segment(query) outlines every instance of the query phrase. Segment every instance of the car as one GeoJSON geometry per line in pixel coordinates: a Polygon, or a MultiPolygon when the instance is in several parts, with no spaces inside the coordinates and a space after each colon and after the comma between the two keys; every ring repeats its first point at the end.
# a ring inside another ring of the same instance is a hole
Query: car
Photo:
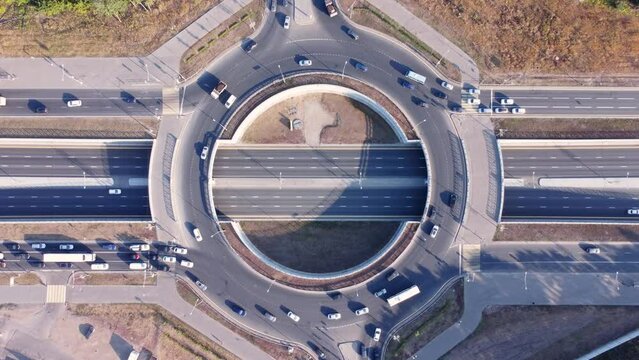
{"type": "Polygon", "coordinates": [[[176,254],[185,255],[187,254],[188,250],[185,248],[173,246],[171,248],[170,246],[168,251],[176,254]]]}
{"type": "Polygon", "coordinates": [[[81,107],[82,105],[82,101],[78,99],[74,99],[76,100],[71,100],[67,101],[67,105],[69,108],[76,107],[81,107]]]}
{"type": "Polygon", "coordinates": [[[405,88],[410,90],[414,90],[415,89],[415,85],[404,79],[400,79],[400,82],[401,86],[405,88]]]}
{"type": "Polygon", "coordinates": [[[196,286],[202,290],[202,291],[206,291],[207,290],[207,286],[202,282],[200,280],[196,280],[195,282],[196,286]]]}
{"type": "Polygon", "coordinates": [[[23,260],[29,260],[31,257],[31,255],[27,253],[24,253],[20,255],[19,258],[23,260]]]}
{"type": "Polygon", "coordinates": [[[593,247],[588,247],[586,250],[588,254],[600,254],[601,251],[599,247],[591,246],[593,247]]]}
{"type": "Polygon", "coordinates": [[[126,93],[122,98],[124,102],[129,103],[136,103],[137,101],[137,99],[133,95],[126,93]]]}
{"type": "Polygon", "coordinates": [[[330,320],[337,320],[341,319],[341,314],[337,312],[335,313],[331,313],[327,314],[327,318],[330,320]]]}
{"type": "Polygon", "coordinates": [[[382,289],[374,293],[374,296],[377,297],[381,297],[387,293],[387,290],[384,288],[382,288],[382,289]]]}
{"type": "Polygon", "coordinates": [[[271,9],[270,7],[271,12],[276,12],[277,8],[277,0],[271,0],[271,9]]]}
{"type": "Polygon", "coordinates": [[[208,146],[204,146],[202,149],[200,156],[201,160],[206,160],[209,151],[209,147],[208,146]]]}
{"type": "Polygon", "coordinates": [[[503,105],[513,105],[514,103],[514,99],[510,98],[504,98],[500,99],[500,104],[503,105]]]}
{"type": "Polygon", "coordinates": [[[117,246],[114,244],[103,244],[99,246],[105,250],[117,250],[117,246]]]}
{"type": "Polygon", "coordinates": [[[368,351],[366,345],[363,343],[361,343],[360,346],[360,353],[363,358],[368,358],[368,351]]]}
{"type": "Polygon", "coordinates": [[[471,94],[475,94],[479,95],[481,93],[480,89],[474,88],[470,88],[466,90],[468,91],[467,92],[471,94]]]}
{"type": "Polygon", "coordinates": [[[134,253],[130,255],[130,258],[133,260],[139,260],[141,258],[141,254],[139,253],[134,253]]]}
{"type": "Polygon", "coordinates": [[[333,300],[339,300],[343,297],[342,296],[340,292],[333,292],[328,294],[328,296],[333,300]]]}
{"type": "Polygon", "coordinates": [[[481,103],[480,99],[474,98],[471,97],[466,100],[467,103],[473,105],[479,105],[481,103]]]}
{"type": "Polygon", "coordinates": [[[11,246],[10,244],[10,249],[13,250],[20,250],[21,248],[19,244],[12,244],[11,246]]]}
{"type": "Polygon", "coordinates": [[[303,67],[311,66],[312,65],[312,61],[309,59],[303,59],[298,61],[298,64],[303,67]]]}
{"type": "Polygon", "coordinates": [[[349,28],[346,33],[352,38],[355,40],[358,40],[359,38],[358,34],[353,31],[353,30],[349,28]]]}
{"type": "Polygon", "coordinates": [[[369,309],[368,307],[364,307],[356,310],[355,311],[356,316],[359,316],[364,315],[369,313],[369,309]]]}
{"type": "Polygon", "coordinates": [[[232,308],[234,312],[238,314],[239,316],[244,317],[245,317],[247,313],[245,309],[238,305],[234,305],[232,308]]]}
{"type": "Polygon", "coordinates": [[[31,246],[33,249],[44,249],[46,248],[46,244],[44,243],[35,243],[31,244],[31,246]]]}
{"type": "Polygon", "coordinates": [[[440,227],[438,226],[440,225],[434,225],[429,234],[431,238],[435,238],[437,235],[440,227]]]}
{"type": "Polygon", "coordinates": [[[639,209],[633,208],[632,209],[628,209],[627,212],[628,215],[639,215],[639,209]]]}
{"type": "Polygon", "coordinates": [[[107,263],[94,263],[90,265],[91,270],[108,270],[109,268],[109,264],[107,263]]]}
{"type": "Polygon", "coordinates": [[[161,260],[167,263],[175,263],[176,261],[176,257],[172,256],[162,256],[161,260]]]}
{"type": "Polygon", "coordinates": [[[290,25],[290,20],[291,20],[290,16],[286,16],[284,20],[284,24],[283,25],[284,29],[289,29],[290,25]]]}
{"type": "Polygon", "coordinates": [[[436,89],[432,89],[431,92],[435,97],[442,99],[447,99],[447,94],[443,93],[443,92],[436,89]]]}
{"type": "Polygon", "coordinates": [[[355,63],[355,68],[363,72],[367,72],[368,71],[368,67],[365,64],[358,62],[355,63]]]}
{"type": "Polygon", "coordinates": [[[480,113],[492,113],[492,109],[489,107],[481,107],[483,108],[479,108],[478,111],[480,113]]]}
{"type": "Polygon", "coordinates": [[[511,111],[513,114],[524,114],[526,113],[526,109],[524,108],[512,108],[511,111]]]}
{"type": "Polygon", "coordinates": [[[130,245],[129,248],[132,251],[150,251],[150,245],[148,244],[133,244],[135,245],[130,245]]]}
{"type": "Polygon", "coordinates": [[[74,264],[69,262],[62,262],[64,263],[59,263],[59,267],[62,268],[74,268],[74,264]]]}
{"type": "Polygon", "coordinates": [[[389,282],[393,280],[402,274],[399,273],[399,272],[392,269],[387,273],[386,278],[386,280],[389,282]]]}
{"type": "Polygon", "coordinates": [[[74,249],[74,245],[72,244],[60,244],[59,247],[60,250],[72,250],[74,249]]]}
{"type": "Polygon", "coordinates": [[[462,112],[463,110],[464,109],[460,106],[453,106],[452,108],[451,106],[451,111],[456,112],[462,112]]]}
{"type": "Polygon", "coordinates": [[[4,259],[4,254],[0,252],[0,260],[4,259]]]}
{"type": "Polygon", "coordinates": [[[454,88],[454,86],[452,84],[448,83],[445,81],[441,81],[440,85],[445,88],[449,90],[453,90],[454,88]]]}
{"type": "Polygon", "coordinates": [[[123,192],[122,191],[121,189],[117,189],[113,188],[115,189],[109,189],[108,192],[110,195],[119,195],[123,192]]]}
{"type": "Polygon", "coordinates": [[[246,45],[245,47],[245,51],[248,53],[252,53],[250,52],[255,48],[257,44],[254,40],[250,40],[246,45]]]}
{"type": "Polygon", "coordinates": [[[326,357],[325,353],[318,349],[317,353],[320,360],[321,359],[326,359],[326,357]]]}
{"type": "Polygon", "coordinates": [[[381,334],[381,328],[376,328],[374,332],[373,340],[377,342],[380,340],[381,334]]]}
{"type": "Polygon", "coordinates": [[[288,0],[282,0],[282,5],[285,9],[288,5],[288,0]]]}
{"type": "Polygon", "coordinates": [[[201,242],[203,239],[202,235],[199,229],[200,228],[195,227],[193,230],[193,236],[195,237],[196,241],[201,242]]]}
{"type": "Polygon", "coordinates": [[[419,99],[416,102],[417,106],[424,108],[429,108],[429,104],[426,101],[419,99]]]}
{"type": "Polygon", "coordinates": [[[497,113],[507,113],[510,111],[506,108],[502,108],[498,107],[500,108],[494,108],[494,112],[497,113]]]}
{"type": "Polygon", "coordinates": [[[272,322],[276,322],[277,318],[269,312],[267,311],[265,311],[263,315],[270,321],[272,322]]]}
{"type": "Polygon", "coordinates": [[[35,107],[34,110],[35,113],[47,113],[48,111],[47,107],[43,105],[39,105],[35,107]]]}
{"type": "Polygon", "coordinates": [[[157,266],[157,268],[160,272],[161,271],[167,272],[171,270],[171,268],[167,265],[161,264],[157,266]]]}
{"type": "Polygon", "coordinates": [[[194,264],[193,262],[186,260],[181,260],[180,263],[181,266],[188,268],[193,268],[194,264]]]}
{"type": "Polygon", "coordinates": [[[448,200],[448,204],[452,209],[456,203],[457,199],[457,195],[454,193],[450,193],[449,196],[448,200]]]}
{"type": "Polygon", "coordinates": [[[287,316],[288,317],[295,322],[299,322],[300,318],[300,317],[291,311],[288,311],[287,316]]]}

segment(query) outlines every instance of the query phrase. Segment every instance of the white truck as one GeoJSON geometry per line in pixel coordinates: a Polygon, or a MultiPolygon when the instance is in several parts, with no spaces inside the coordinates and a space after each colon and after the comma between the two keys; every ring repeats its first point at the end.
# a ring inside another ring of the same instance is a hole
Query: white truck
{"type": "Polygon", "coordinates": [[[333,17],[338,15],[337,9],[333,1],[334,0],[325,0],[325,5],[328,13],[330,17],[333,17]]]}
{"type": "Polygon", "coordinates": [[[404,75],[408,78],[412,80],[421,84],[425,84],[426,80],[426,77],[420,74],[416,73],[411,70],[407,70],[404,75]]]}
{"type": "Polygon", "coordinates": [[[214,99],[218,99],[221,94],[226,90],[227,86],[227,84],[221,81],[219,81],[219,82],[210,94],[214,99]]]}
{"type": "Polygon", "coordinates": [[[5,97],[1,95],[0,96],[0,106],[6,106],[6,97],[5,97]]]}

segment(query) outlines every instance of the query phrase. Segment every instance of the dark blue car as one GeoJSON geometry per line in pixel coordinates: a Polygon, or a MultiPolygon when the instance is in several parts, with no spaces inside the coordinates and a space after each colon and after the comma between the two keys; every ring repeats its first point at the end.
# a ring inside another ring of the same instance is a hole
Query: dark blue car
{"type": "Polygon", "coordinates": [[[400,79],[400,84],[403,85],[401,86],[410,90],[414,90],[415,88],[415,86],[411,83],[408,81],[404,79],[400,79]]]}
{"type": "Polygon", "coordinates": [[[368,67],[362,63],[358,62],[354,65],[356,66],[354,67],[363,72],[367,72],[368,71],[368,67]]]}
{"type": "Polygon", "coordinates": [[[117,250],[117,246],[114,244],[102,244],[101,247],[102,249],[109,250],[117,250]]]}

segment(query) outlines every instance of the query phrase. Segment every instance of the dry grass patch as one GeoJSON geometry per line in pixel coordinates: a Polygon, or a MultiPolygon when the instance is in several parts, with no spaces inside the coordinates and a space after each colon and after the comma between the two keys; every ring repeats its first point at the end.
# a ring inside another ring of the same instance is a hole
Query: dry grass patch
{"type": "Polygon", "coordinates": [[[247,236],[254,245],[269,258],[285,266],[296,270],[314,273],[328,273],[348,269],[359,264],[372,257],[388,243],[397,230],[400,223],[396,222],[370,222],[332,221],[304,222],[295,221],[291,222],[241,222],[241,226],[247,236]]]}
{"type": "Polygon", "coordinates": [[[41,56],[141,56],[149,54],[199,17],[208,10],[220,3],[220,0],[209,1],[205,0],[156,0],[148,12],[144,7],[130,5],[119,21],[116,17],[97,16],[91,12],[85,13],[68,11],[54,16],[47,16],[28,7],[10,7],[10,11],[3,18],[12,20],[0,23],[0,55],[18,57],[41,56]]]}
{"type": "Polygon", "coordinates": [[[500,224],[493,240],[494,241],[522,241],[581,242],[585,240],[592,242],[618,242],[639,241],[639,227],[631,225],[573,224],[500,224]]]}
{"type": "Polygon", "coordinates": [[[150,272],[146,276],[142,273],[85,273],[74,275],[74,284],[77,285],[149,285],[157,285],[157,277],[154,273],[150,272]]]}
{"type": "Polygon", "coordinates": [[[155,231],[155,226],[149,224],[137,223],[35,223],[28,224],[26,223],[17,223],[11,224],[8,223],[4,224],[0,224],[0,241],[5,240],[13,240],[35,241],[46,240],[59,241],[80,240],[84,239],[91,240],[101,240],[114,242],[121,241],[143,241],[150,242],[157,239],[155,231]]]}
{"type": "Polygon", "coordinates": [[[48,118],[44,117],[36,118],[22,117],[20,118],[0,118],[0,137],[21,138],[106,138],[110,139],[127,138],[154,138],[159,126],[159,121],[153,118],[70,118],[48,118]]]}
{"type": "Polygon", "coordinates": [[[474,359],[478,360],[497,359],[531,359],[535,360],[574,359],[605,343],[636,329],[639,325],[639,307],[603,306],[497,306],[487,308],[477,329],[467,338],[445,355],[442,359],[474,359]]]}
{"type": "Polygon", "coordinates": [[[14,280],[14,285],[39,285],[44,284],[37,274],[33,272],[13,273],[4,272],[0,272],[0,285],[10,285],[10,280],[13,276],[14,280]]]}
{"type": "Polygon", "coordinates": [[[525,119],[492,119],[496,135],[501,138],[526,139],[526,138],[535,139],[542,138],[551,139],[555,138],[578,139],[590,139],[639,138],[639,119],[525,119]]]}

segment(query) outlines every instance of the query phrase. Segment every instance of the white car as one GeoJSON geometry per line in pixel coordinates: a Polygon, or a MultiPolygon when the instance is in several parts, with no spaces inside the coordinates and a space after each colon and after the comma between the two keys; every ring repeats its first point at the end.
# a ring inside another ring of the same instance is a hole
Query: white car
{"type": "Polygon", "coordinates": [[[369,308],[367,307],[362,307],[364,308],[357,309],[355,312],[356,316],[359,316],[364,315],[369,313],[369,308]]]}
{"type": "Polygon", "coordinates": [[[437,236],[439,229],[439,225],[434,225],[429,234],[431,238],[435,238],[437,236]]]}
{"type": "Polygon", "coordinates": [[[480,99],[474,98],[468,98],[467,101],[468,104],[475,105],[479,105],[481,103],[480,99]]]}
{"type": "Polygon", "coordinates": [[[31,246],[33,249],[44,249],[46,248],[46,244],[44,243],[35,243],[31,244],[31,246]]]}
{"type": "Polygon", "coordinates": [[[514,108],[510,111],[514,114],[524,114],[526,113],[526,109],[524,108],[514,108]]]}
{"type": "Polygon", "coordinates": [[[174,253],[177,254],[186,255],[188,251],[186,248],[176,247],[171,247],[170,246],[169,251],[174,253]]]}
{"type": "Polygon", "coordinates": [[[628,215],[639,215],[639,209],[633,208],[632,209],[628,209],[627,212],[628,215]]]}
{"type": "Polygon", "coordinates": [[[587,253],[592,254],[600,254],[600,248],[596,247],[590,247],[586,249],[587,253]]]}
{"type": "Polygon", "coordinates": [[[313,65],[312,64],[312,61],[309,59],[301,59],[303,60],[299,60],[298,63],[299,65],[304,67],[313,65]]]}
{"type": "Polygon", "coordinates": [[[207,289],[207,285],[206,285],[199,280],[196,280],[195,284],[203,291],[206,291],[207,289]]]}
{"type": "Polygon", "coordinates": [[[201,154],[200,156],[201,160],[206,160],[209,151],[209,147],[208,146],[204,146],[202,149],[201,154]]]}
{"type": "Polygon", "coordinates": [[[193,262],[186,260],[181,260],[180,263],[181,266],[188,268],[193,268],[194,265],[193,262]]]}
{"type": "Polygon", "coordinates": [[[507,113],[510,111],[506,108],[494,108],[494,112],[497,113],[507,113]]]}
{"type": "Polygon", "coordinates": [[[339,313],[331,313],[326,315],[329,320],[337,320],[341,319],[341,314],[339,313]]]}
{"type": "Polygon", "coordinates": [[[265,312],[264,315],[268,320],[272,322],[276,322],[277,318],[275,316],[268,312],[265,312]]]}
{"type": "Polygon", "coordinates": [[[467,92],[471,94],[475,94],[479,95],[481,93],[480,89],[474,88],[470,88],[466,90],[468,91],[467,92]]]}
{"type": "Polygon", "coordinates": [[[374,293],[375,298],[376,297],[380,297],[386,294],[387,292],[388,291],[384,288],[374,293]]]}
{"type": "Polygon", "coordinates": [[[133,244],[135,245],[130,245],[129,248],[132,251],[138,252],[139,251],[150,251],[150,245],[148,244],[133,244]]]}
{"type": "Polygon", "coordinates": [[[202,241],[203,239],[202,235],[199,229],[197,227],[193,229],[193,235],[198,242],[202,241]]]}
{"type": "Polygon", "coordinates": [[[107,263],[94,263],[90,265],[91,270],[108,270],[109,268],[109,264],[107,263]]]}
{"type": "Polygon", "coordinates": [[[290,16],[286,16],[284,22],[284,26],[283,24],[284,29],[289,29],[290,25],[290,20],[291,20],[290,16]]]}
{"type": "Polygon", "coordinates": [[[381,328],[376,328],[374,333],[373,340],[377,342],[380,340],[381,336],[381,328]]]}
{"type": "Polygon", "coordinates": [[[299,322],[300,318],[300,317],[291,311],[290,310],[287,314],[287,316],[291,319],[296,322],[299,322]]]}
{"type": "Polygon", "coordinates": [[[69,108],[76,107],[81,107],[82,105],[82,101],[78,99],[74,100],[67,101],[67,105],[69,108]]]}
{"type": "Polygon", "coordinates": [[[453,90],[454,88],[455,87],[451,84],[446,82],[447,81],[442,81],[441,84],[441,86],[449,90],[453,90]]]}
{"type": "Polygon", "coordinates": [[[176,261],[176,257],[172,256],[162,256],[161,260],[167,263],[175,263],[176,261]]]}
{"type": "Polygon", "coordinates": [[[504,98],[500,100],[500,104],[503,105],[513,105],[514,103],[514,99],[510,98],[504,98]]]}
{"type": "Polygon", "coordinates": [[[121,189],[109,189],[109,191],[108,191],[110,195],[119,195],[123,192],[122,191],[121,189]]]}
{"type": "Polygon", "coordinates": [[[72,250],[74,249],[74,245],[72,244],[61,244],[60,246],[59,244],[59,249],[62,250],[72,250]]]}
{"type": "Polygon", "coordinates": [[[479,113],[492,113],[492,109],[487,107],[483,107],[483,108],[478,109],[479,113]]]}

